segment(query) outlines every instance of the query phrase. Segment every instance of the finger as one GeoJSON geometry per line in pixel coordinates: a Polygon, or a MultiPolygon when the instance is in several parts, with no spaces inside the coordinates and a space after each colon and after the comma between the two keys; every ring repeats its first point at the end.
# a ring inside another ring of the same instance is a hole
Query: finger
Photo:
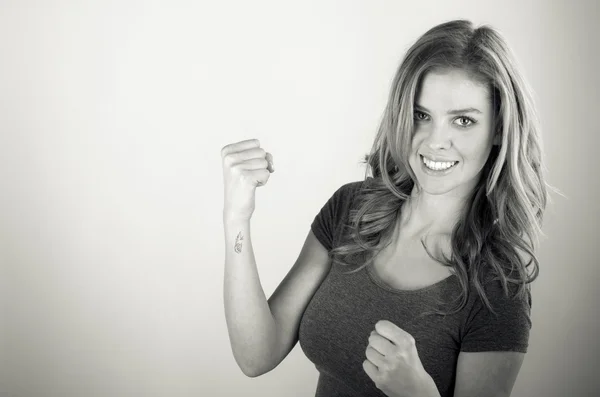
{"type": "Polygon", "coordinates": [[[245,174],[246,172],[246,177],[252,184],[252,185],[256,187],[265,185],[266,184],[268,180],[270,175],[269,171],[263,168],[258,170],[244,171],[245,174]]]}
{"type": "Polygon", "coordinates": [[[265,159],[261,158],[256,158],[248,160],[247,160],[234,165],[234,167],[237,167],[243,170],[250,170],[267,169],[268,165],[268,163],[265,159]]]}
{"type": "Polygon", "coordinates": [[[369,344],[366,349],[365,354],[367,359],[379,368],[383,366],[385,362],[385,357],[376,350],[371,346],[369,344]]]}
{"type": "Polygon", "coordinates": [[[221,156],[222,158],[231,153],[237,152],[254,148],[260,147],[260,143],[258,139],[250,139],[226,145],[221,150],[221,156]]]}
{"type": "Polygon", "coordinates": [[[378,374],[378,368],[371,362],[369,360],[365,360],[364,362],[363,360],[363,368],[365,372],[369,377],[371,380],[375,380],[377,378],[378,374]]]}
{"type": "Polygon", "coordinates": [[[253,148],[237,152],[232,152],[222,158],[230,164],[234,164],[255,158],[260,158],[265,159],[266,155],[266,151],[262,148],[253,148]]]}
{"type": "Polygon", "coordinates": [[[375,331],[372,331],[368,339],[369,345],[379,352],[381,354],[385,356],[392,356],[396,353],[397,348],[393,343],[379,334],[375,331]]]}
{"type": "Polygon", "coordinates": [[[408,342],[410,345],[411,340],[414,341],[414,338],[410,334],[391,322],[386,320],[379,320],[375,325],[375,330],[381,335],[389,340],[395,344],[401,346],[405,346],[408,342]]]}

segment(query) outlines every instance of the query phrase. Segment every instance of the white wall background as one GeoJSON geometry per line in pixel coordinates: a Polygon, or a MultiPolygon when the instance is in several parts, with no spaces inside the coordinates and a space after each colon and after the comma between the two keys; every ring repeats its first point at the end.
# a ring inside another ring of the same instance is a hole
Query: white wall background
{"type": "Polygon", "coordinates": [[[371,145],[392,77],[405,50],[418,36],[437,23],[460,17],[491,24],[505,34],[534,90],[543,123],[549,182],[567,194],[568,200],[553,194],[544,225],[548,237],[540,248],[541,276],[535,284],[531,344],[512,396],[589,396],[599,392],[598,291],[598,184],[599,112],[598,6],[595,1],[338,1],[329,0],[275,1],[4,1],[0,3],[0,239],[3,343],[0,347],[1,396],[15,397],[313,396],[318,374],[298,346],[277,369],[257,379],[246,378],[236,366],[229,347],[222,302],[224,239],[221,217],[223,198],[220,150],[224,144],[255,137],[274,155],[276,170],[265,187],[259,188],[252,228],[254,247],[265,293],[270,295],[295,261],[315,214],[339,185],[362,178],[364,170],[358,162],[371,145]]]}

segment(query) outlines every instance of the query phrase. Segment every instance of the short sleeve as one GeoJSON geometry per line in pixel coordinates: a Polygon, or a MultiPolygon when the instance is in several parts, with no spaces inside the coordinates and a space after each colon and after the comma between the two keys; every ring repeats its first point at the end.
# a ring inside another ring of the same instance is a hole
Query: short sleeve
{"type": "Polygon", "coordinates": [[[327,201],[315,217],[311,225],[311,230],[327,250],[331,251],[338,238],[341,238],[343,226],[347,223],[351,208],[355,205],[355,199],[360,191],[366,183],[370,183],[371,177],[365,180],[349,182],[339,187],[327,201]]]}
{"type": "Polygon", "coordinates": [[[337,224],[339,209],[341,206],[341,201],[347,185],[343,185],[334,192],[334,193],[327,201],[315,217],[311,225],[311,229],[316,237],[329,252],[332,249],[334,241],[334,234],[337,224]]]}
{"type": "Polygon", "coordinates": [[[477,295],[474,304],[466,322],[460,350],[466,352],[495,351],[511,351],[527,353],[529,335],[532,324],[530,316],[532,303],[530,288],[526,289],[525,298],[515,298],[516,286],[509,288],[509,296],[505,296],[499,280],[492,287],[485,286],[487,296],[496,314],[492,313],[485,305],[476,291],[472,291],[477,295]]]}

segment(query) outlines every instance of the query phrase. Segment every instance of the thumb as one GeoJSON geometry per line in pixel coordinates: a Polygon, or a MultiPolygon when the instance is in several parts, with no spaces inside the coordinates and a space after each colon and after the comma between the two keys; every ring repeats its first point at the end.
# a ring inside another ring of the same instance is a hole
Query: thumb
{"type": "Polygon", "coordinates": [[[274,166],[273,157],[271,153],[267,152],[266,155],[266,159],[268,163],[268,167],[267,168],[271,173],[275,171],[274,166]]]}

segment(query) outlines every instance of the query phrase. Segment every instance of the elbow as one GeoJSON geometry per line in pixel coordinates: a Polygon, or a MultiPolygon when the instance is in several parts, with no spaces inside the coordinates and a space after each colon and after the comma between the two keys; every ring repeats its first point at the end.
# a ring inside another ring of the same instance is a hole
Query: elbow
{"type": "Polygon", "coordinates": [[[247,365],[241,365],[239,362],[238,365],[245,376],[249,377],[250,378],[255,378],[260,376],[263,375],[271,370],[269,367],[269,369],[265,368],[261,368],[257,366],[247,365]]]}
{"type": "Polygon", "coordinates": [[[277,359],[274,353],[274,346],[263,347],[261,348],[241,345],[236,348],[232,349],[234,358],[242,373],[248,377],[253,378],[260,376],[269,372],[277,366],[281,360],[277,359]]]}
{"type": "Polygon", "coordinates": [[[250,378],[255,378],[260,376],[264,374],[264,372],[256,369],[251,368],[241,367],[241,369],[244,375],[250,378]]]}
{"type": "Polygon", "coordinates": [[[258,359],[251,359],[238,357],[234,357],[237,364],[243,374],[250,378],[255,378],[260,376],[271,371],[275,366],[271,365],[264,360],[258,359]]]}

